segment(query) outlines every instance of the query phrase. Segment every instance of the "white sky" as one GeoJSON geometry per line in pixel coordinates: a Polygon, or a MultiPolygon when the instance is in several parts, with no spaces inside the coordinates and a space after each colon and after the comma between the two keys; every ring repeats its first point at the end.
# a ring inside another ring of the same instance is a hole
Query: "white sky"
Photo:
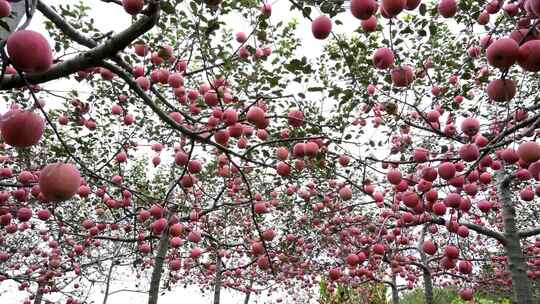
{"type": "MultiPolygon", "coordinates": [[[[273,10],[271,20],[274,24],[280,21],[286,21],[296,17],[299,21],[298,34],[302,39],[303,46],[301,50],[306,53],[298,54],[310,58],[318,57],[326,41],[315,40],[312,35],[310,22],[302,17],[298,11],[289,11],[290,5],[286,0],[273,1],[273,10]]],[[[130,17],[119,6],[97,0],[85,0],[85,4],[93,8],[90,14],[94,19],[96,27],[104,32],[123,29],[130,24],[130,17]],[[110,24],[113,19],[114,23],[110,24]]],[[[180,299],[182,303],[212,303],[213,291],[209,291],[204,297],[197,287],[185,289],[179,286],[159,298],[159,304],[178,304],[180,299]]],[[[0,282],[0,304],[20,304],[27,298],[27,294],[17,290],[17,284],[11,281],[0,282]]],[[[139,293],[122,292],[114,294],[109,297],[108,303],[120,303],[141,304],[147,302],[147,295],[139,293]]],[[[338,27],[334,23],[334,31],[350,33],[358,28],[361,23],[348,13],[337,16],[344,24],[338,27]]],[[[244,295],[239,292],[222,289],[221,296],[221,304],[227,304],[243,303],[244,295]]],[[[234,24],[233,32],[239,31],[250,32],[249,23],[237,15],[229,24],[234,24]]],[[[43,18],[40,13],[36,11],[36,15],[29,28],[44,33],[43,18]]],[[[263,296],[257,297],[252,293],[250,303],[276,303],[276,299],[284,295],[277,295],[270,298],[263,296]]],[[[103,299],[101,292],[105,288],[101,287],[96,289],[88,298],[88,302],[102,303],[103,299]]],[[[66,90],[66,80],[62,80],[44,84],[48,89],[59,90],[66,90]]],[[[56,1],[44,0],[49,5],[54,5],[58,3],[71,4],[79,2],[74,0],[66,0],[56,1]]],[[[5,105],[0,105],[1,112],[7,110],[5,105]]],[[[133,281],[132,277],[126,277],[125,281],[133,281]]],[[[314,11],[311,15],[315,18],[318,14],[314,11]]],[[[121,288],[112,286],[111,291],[121,288]]],[[[303,91],[300,86],[297,93],[303,91]]]]}

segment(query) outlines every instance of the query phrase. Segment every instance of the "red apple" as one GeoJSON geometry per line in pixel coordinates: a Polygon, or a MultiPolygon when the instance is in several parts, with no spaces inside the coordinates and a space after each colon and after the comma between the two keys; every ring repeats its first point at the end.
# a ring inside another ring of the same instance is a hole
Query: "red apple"
{"type": "Polygon", "coordinates": [[[312,32],[315,38],[321,40],[326,39],[330,34],[332,30],[332,22],[330,18],[326,16],[322,15],[324,16],[320,16],[313,20],[312,25],[312,32]]]}
{"type": "Polygon", "coordinates": [[[39,178],[39,186],[42,194],[50,201],[64,201],[69,199],[74,196],[80,186],[81,178],[79,171],[73,164],[57,162],[46,166],[41,170],[39,178]]]}
{"type": "Polygon", "coordinates": [[[510,79],[494,79],[487,85],[487,93],[490,99],[497,102],[502,102],[509,101],[513,99],[516,93],[516,87],[514,81],[510,79]]]}
{"type": "Polygon", "coordinates": [[[10,110],[0,118],[0,124],[1,136],[6,143],[12,146],[22,148],[31,146],[37,144],[42,136],[44,131],[44,121],[38,114],[29,111],[15,110],[10,110]]]}
{"type": "Polygon", "coordinates": [[[9,35],[6,45],[9,56],[14,66],[25,72],[32,73],[40,73],[49,70],[53,62],[52,53],[49,43],[44,36],[37,32],[30,30],[20,30],[9,35]]]}
{"type": "Polygon", "coordinates": [[[502,69],[508,69],[515,63],[518,58],[520,48],[517,42],[510,38],[502,38],[493,42],[487,49],[487,57],[488,63],[494,67],[502,69]]]}

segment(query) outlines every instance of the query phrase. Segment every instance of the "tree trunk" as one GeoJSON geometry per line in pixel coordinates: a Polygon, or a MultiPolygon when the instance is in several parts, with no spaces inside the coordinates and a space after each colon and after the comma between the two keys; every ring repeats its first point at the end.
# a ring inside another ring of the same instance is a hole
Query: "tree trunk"
{"type": "Polygon", "coordinates": [[[399,292],[397,286],[396,274],[392,274],[392,283],[391,287],[392,291],[392,303],[395,304],[399,304],[399,292]]]}
{"type": "Polygon", "coordinates": [[[221,262],[221,258],[216,249],[216,272],[214,284],[214,295],[213,304],[219,304],[220,302],[220,292],[222,283],[221,262]]]}
{"type": "Polygon", "coordinates": [[[433,287],[431,275],[428,265],[428,260],[426,255],[422,248],[422,244],[424,243],[427,226],[428,225],[424,225],[421,236],[418,246],[418,250],[420,254],[421,264],[425,267],[422,267],[423,278],[424,284],[424,290],[425,304],[433,304],[433,287]]]}
{"type": "Polygon", "coordinates": [[[155,258],[154,268],[153,268],[150,285],[148,304],[157,304],[159,293],[160,283],[163,270],[163,267],[165,256],[169,247],[168,233],[168,229],[166,229],[161,236],[160,240],[158,244],[158,252],[155,258]]]}
{"type": "Polygon", "coordinates": [[[112,272],[113,269],[115,264],[115,260],[114,259],[111,261],[111,265],[109,269],[106,281],[106,288],[104,297],[103,302],[103,304],[105,304],[107,303],[110,289],[110,284],[112,272]]]}
{"type": "Polygon", "coordinates": [[[523,304],[533,304],[533,297],[529,280],[527,276],[527,266],[523,254],[515,221],[515,209],[512,202],[510,186],[511,178],[502,174],[500,176],[499,194],[502,206],[504,225],[505,242],[504,246],[508,260],[509,267],[511,274],[513,291],[516,303],[523,304]]]}
{"type": "Polygon", "coordinates": [[[427,267],[422,269],[423,273],[424,289],[425,303],[428,304],[433,304],[433,286],[430,272],[429,271],[426,264],[427,260],[426,256],[422,251],[421,253],[421,257],[422,263],[427,267]]]}
{"type": "Polygon", "coordinates": [[[254,279],[252,277],[250,280],[250,284],[249,289],[246,293],[244,301],[244,304],[248,304],[250,300],[251,291],[251,287],[252,289],[254,279]]]}
{"type": "Polygon", "coordinates": [[[38,285],[38,289],[37,289],[33,304],[41,304],[43,295],[42,288],[41,290],[42,286],[40,285],[38,285]]]}

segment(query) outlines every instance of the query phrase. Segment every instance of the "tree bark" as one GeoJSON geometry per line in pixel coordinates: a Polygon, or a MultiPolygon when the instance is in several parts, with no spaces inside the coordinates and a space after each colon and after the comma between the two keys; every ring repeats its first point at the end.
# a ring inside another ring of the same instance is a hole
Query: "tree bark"
{"type": "Polygon", "coordinates": [[[533,304],[533,297],[529,280],[527,276],[527,265],[522,250],[515,220],[515,209],[512,202],[510,185],[511,181],[511,176],[500,174],[499,197],[502,204],[502,208],[504,224],[505,240],[504,246],[508,260],[509,267],[511,274],[513,291],[515,299],[515,303],[524,304],[533,304]]]}
{"type": "MultiPolygon", "coordinates": [[[[423,271],[424,289],[425,303],[428,304],[433,304],[433,286],[431,276],[431,274],[428,269],[423,268],[422,271],[423,271]]],[[[422,262],[425,266],[427,260],[426,256],[422,251],[421,256],[422,262]]]]}
{"type": "Polygon", "coordinates": [[[216,272],[214,284],[214,293],[213,304],[219,304],[220,302],[220,294],[222,283],[221,262],[221,258],[216,249],[216,272]]]}
{"type": "Polygon", "coordinates": [[[250,300],[251,291],[251,287],[252,289],[254,279],[252,277],[250,280],[250,284],[249,289],[246,293],[244,301],[244,304],[248,304],[250,300]]]}
{"type": "Polygon", "coordinates": [[[428,265],[428,260],[426,255],[422,248],[422,245],[425,239],[426,230],[428,226],[424,225],[421,236],[418,246],[418,250],[420,254],[421,264],[425,267],[422,267],[422,272],[424,284],[424,292],[425,304],[433,304],[433,287],[431,275],[428,265]]]}
{"type": "Polygon", "coordinates": [[[399,304],[399,292],[397,286],[397,282],[395,273],[394,275],[393,273],[391,278],[392,280],[391,290],[392,288],[392,303],[395,304],[399,304]]]}
{"type": "Polygon", "coordinates": [[[115,260],[114,259],[111,261],[111,265],[108,272],[106,283],[106,288],[104,298],[102,303],[105,304],[106,304],[108,299],[110,288],[110,283],[112,272],[113,269],[115,264],[115,260]]]}
{"type": "Polygon", "coordinates": [[[39,285],[37,290],[36,293],[33,304],[41,304],[43,295],[42,288],[41,290],[42,286],[40,285],[39,285]]]}
{"type": "Polygon", "coordinates": [[[149,294],[148,304],[157,304],[159,293],[160,283],[163,270],[164,260],[165,260],[165,256],[169,247],[168,230],[167,228],[162,234],[160,240],[158,244],[158,251],[156,256],[151,278],[149,294]]]}

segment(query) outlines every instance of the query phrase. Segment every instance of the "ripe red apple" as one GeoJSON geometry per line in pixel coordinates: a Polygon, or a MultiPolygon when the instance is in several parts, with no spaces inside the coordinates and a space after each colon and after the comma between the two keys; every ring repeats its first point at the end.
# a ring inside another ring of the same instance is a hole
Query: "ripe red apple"
{"type": "Polygon", "coordinates": [[[387,14],[391,17],[393,17],[397,16],[400,12],[404,10],[407,3],[407,0],[382,0],[382,5],[381,3],[382,8],[386,14],[387,14]]]}
{"type": "Polygon", "coordinates": [[[21,222],[25,222],[31,219],[32,215],[32,209],[26,207],[22,207],[17,210],[17,219],[21,222]]]}
{"type": "Polygon", "coordinates": [[[494,79],[487,85],[487,93],[490,99],[497,102],[502,102],[509,101],[515,97],[516,91],[516,87],[514,81],[510,79],[494,79]]]}
{"type": "Polygon", "coordinates": [[[326,39],[330,34],[332,30],[332,22],[330,18],[326,16],[322,15],[313,20],[312,25],[312,32],[315,38],[321,40],[326,39]]]}
{"type": "Polygon", "coordinates": [[[277,158],[283,161],[287,159],[289,153],[287,148],[285,147],[280,147],[276,149],[276,154],[277,158]]]}
{"type": "Polygon", "coordinates": [[[238,32],[235,34],[235,38],[237,42],[242,43],[246,42],[247,38],[247,35],[243,32],[238,32]]]}
{"type": "Polygon", "coordinates": [[[518,64],[525,70],[531,72],[536,72],[540,71],[540,40],[532,40],[524,43],[519,49],[518,64]]]}
{"type": "Polygon", "coordinates": [[[297,109],[293,109],[295,110],[291,110],[288,114],[288,123],[293,127],[299,127],[303,125],[304,121],[304,116],[303,112],[297,109]]]}
{"type": "Polygon", "coordinates": [[[438,169],[438,175],[442,178],[446,180],[448,180],[455,176],[456,170],[455,166],[453,163],[449,162],[444,162],[439,165],[437,171],[438,169]]]}
{"type": "Polygon", "coordinates": [[[122,4],[124,9],[128,14],[135,15],[141,12],[144,6],[144,0],[122,0],[122,4]]]}
{"type": "Polygon", "coordinates": [[[392,67],[394,63],[394,54],[392,50],[388,48],[378,48],[373,55],[373,64],[376,68],[381,69],[386,69],[392,67]]]}
{"type": "Polygon", "coordinates": [[[401,173],[398,171],[389,171],[387,174],[387,179],[391,184],[396,185],[400,183],[402,179],[401,173]]]}
{"type": "Polygon", "coordinates": [[[465,144],[460,148],[459,152],[460,158],[467,162],[471,162],[477,160],[479,156],[479,151],[478,147],[474,144],[465,144]]]}
{"type": "Polygon", "coordinates": [[[536,16],[540,16],[540,1],[538,0],[529,0],[527,1],[528,3],[529,8],[536,16]]]}
{"type": "Polygon", "coordinates": [[[45,197],[47,199],[51,201],[64,201],[69,199],[74,196],[80,186],[81,178],[79,170],[73,164],[57,162],[58,163],[53,163],[46,166],[41,170],[39,178],[39,185],[41,192],[45,197]]]}
{"type": "Polygon", "coordinates": [[[359,19],[364,20],[365,20],[371,17],[376,13],[378,6],[377,2],[374,0],[351,0],[350,5],[350,9],[353,16],[359,19]]]}
{"type": "Polygon", "coordinates": [[[339,164],[342,166],[348,166],[348,165],[350,161],[350,160],[349,156],[345,154],[341,154],[338,159],[339,164]]]}
{"type": "Polygon", "coordinates": [[[438,10],[439,14],[445,18],[453,18],[456,13],[458,8],[455,0],[440,0],[438,4],[438,10]]]}
{"type": "Polygon", "coordinates": [[[429,255],[433,255],[435,254],[437,250],[437,246],[436,245],[433,241],[429,240],[426,240],[422,245],[422,249],[425,253],[429,255]]]}
{"type": "Polygon", "coordinates": [[[52,52],[49,44],[45,37],[39,33],[31,30],[21,30],[13,33],[8,37],[6,45],[8,54],[14,66],[25,72],[32,73],[40,73],[49,70],[53,62],[52,52]]]}
{"type": "Polygon", "coordinates": [[[334,268],[329,271],[329,278],[333,281],[335,281],[339,280],[342,274],[341,275],[341,270],[338,268],[334,268]]]}
{"type": "Polygon", "coordinates": [[[264,3],[261,7],[261,9],[260,10],[262,15],[267,17],[271,16],[272,11],[272,7],[270,3],[264,3]]]}
{"type": "Polygon", "coordinates": [[[459,250],[456,246],[452,245],[446,245],[444,248],[444,254],[450,259],[457,259],[459,256],[459,250]]]}
{"type": "Polygon", "coordinates": [[[519,52],[519,46],[517,42],[510,38],[502,38],[493,42],[487,49],[487,59],[489,64],[494,67],[502,69],[508,69],[515,63],[518,58],[519,52]]]}
{"type": "Polygon", "coordinates": [[[441,202],[436,202],[438,203],[433,204],[432,208],[432,212],[437,215],[439,216],[443,216],[446,212],[446,206],[445,204],[441,202]]]}
{"type": "Polygon", "coordinates": [[[0,129],[3,140],[9,145],[20,148],[27,147],[37,144],[42,136],[44,131],[44,120],[37,114],[33,112],[20,110],[11,110],[0,117],[0,129]]]}
{"type": "Polygon", "coordinates": [[[167,221],[164,217],[153,222],[151,225],[152,232],[156,235],[160,235],[165,229],[167,225],[167,221]]]}
{"type": "Polygon", "coordinates": [[[248,110],[247,115],[247,120],[251,123],[252,123],[258,128],[263,129],[267,126],[267,122],[265,117],[265,113],[260,107],[256,106],[253,106],[248,110]]]}
{"type": "Polygon", "coordinates": [[[137,55],[141,57],[145,57],[148,53],[149,52],[149,48],[146,46],[144,42],[138,42],[134,44],[134,50],[137,55]]]}
{"type": "Polygon", "coordinates": [[[9,2],[5,0],[1,0],[0,3],[0,18],[8,17],[11,13],[11,6],[9,2]]]}
{"type": "Polygon", "coordinates": [[[355,266],[360,262],[360,258],[356,254],[352,253],[348,255],[347,255],[346,259],[345,259],[348,265],[349,264],[351,266],[355,266]]]}
{"type": "Polygon", "coordinates": [[[465,134],[471,137],[475,135],[479,132],[480,126],[478,119],[474,118],[467,118],[462,121],[461,126],[461,131],[465,134]]]}
{"type": "Polygon", "coordinates": [[[347,186],[343,186],[339,191],[339,195],[342,200],[347,201],[351,199],[352,199],[352,193],[351,189],[347,186]]]}
{"type": "Polygon", "coordinates": [[[385,251],[385,246],[382,244],[378,243],[372,246],[372,248],[373,252],[378,255],[384,255],[385,251]]]}
{"type": "Polygon", "coordinates": [[[149,90],[151,83],[150,85],[150,81],[147,77],[143,76],[139,76],[141,77],[136,78],[136,82],[143,91],[145,91],[149,90]]]}
{"type": "Polygon", "coordinates": [[[408,10],[413,10],[417,8],[420,5],[421,1],[422,0],[407,0],[405,8],[408,10]]]}
{"type": "Polygon", "coordinates": [[[528,142],[524,142],[519,145],[517,152],[520,159],[529,163],[533,163],[539,160],[540,158],[540,146],[539,144],[535,142],[530,141],[528,142]]]}
{"type": "Polygon", "coordinates": [[[469,301],[474,299],[473,298],[474,294],[472,289],[468,288],[461,288],[458,293],[461,299],[465,301],[469,301]]]}
{"type": "Polygon", "coordinates": [[[394,68],[391,73],[391,75],[392,83],[397,87],[406,87],[410,85],[414,79],[413,72],[412,68],[408,65],[402,65],[402,66],[394,68]]]}
{"type": "Polygon", "coordinates": [[[363,20],[361,21],[361,25],[362,29],[366,32],[372,32],[376,31],[377,25],[377,18],[374,16],[372,16],[365,20],[363,20]]]}
{"type": "Polygon", "coordinates": [[[283,176],[289,176],[291,171],[291,169],[289,165],[287,163],[283,162],[279,162],[276,166],[276,170],[278,175],[283,176]]]}

